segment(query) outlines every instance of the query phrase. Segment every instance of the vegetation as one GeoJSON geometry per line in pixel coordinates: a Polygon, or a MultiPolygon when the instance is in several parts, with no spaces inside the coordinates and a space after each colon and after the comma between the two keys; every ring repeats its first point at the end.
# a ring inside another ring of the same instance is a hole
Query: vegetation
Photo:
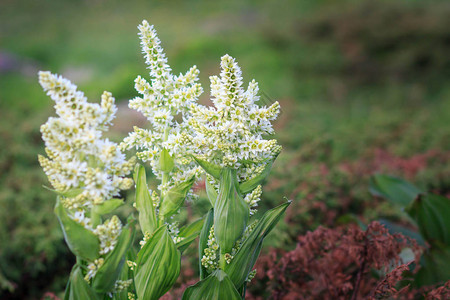
{"type": "MultiPolygon", "coordinates": [[[[423,191],[446,197],[450,195],[449,135],[450,101],[448,45],[450,5],[442,1],[362,1],[301,1],[285,0],[281,2],[263,1],[179,1],[150,3],[146,1],[37,1],[25,0],[0,2],[0,141],[0,217],[3,225],[0,230],[0,294],[2,299],[39,299],[47,292],[61,296],[74,259],[65,245],[54,211],[54,195],[41,187],[48,184],[37,161],[36,153],[45,154],[38,127],[51,115],[50,103],[37,83],[37,69],[50,69],[76,81],[89,98],[94,99],[104,90],[111,91],[120,103],[136,96],[132,83],[136,76],[145,72],[134,28],[144,18],[155,24],[176,74],[195,63],[201,71],[200,82],[206,87],[209,74],[218,74],[217,58],[226,53],[238,58],[244,73],[256,79],[261,85],[265,104],[280,101],[281,114],[275,126],[278,140],[283,147],[264,188],[260,211],[265,211],[283,201],[283,197],[293,200],[286,217],[266,239],[268,244],[284,252],[295,251],[298,239],[321,225],[333,230],[340,226],[361,225],[377,220],[384,224],[400,225],[413,232],[418,232],[401,210],[382,198],[372,196],[369,191],[370,176],[378,172],[406,178],[423,191]]],[[[182,289],[198,280],[196,261],[182,260],[181,275],[177,285],[182,289]]],[[[197,202],[189,203],[180,220],[194,220],[208,212],[208,201],[205,193],[197,202]]],[[[117,118],[112,137],[119,141],[130,129],[128,119],[138,118],[127,113],[117,118]]],[[[254,297],[263,296],[256,285],[249,291],[254,297]]],[[[198,251],[191,246],[187,251],[194,255],[198,251]]],[[[205,104],[209,95],[204,94],[200,101],[205,104]]],[[[150,187],[157,184],[153,177],[150,187]]],[[[266,274],[263,268],[259,276],[266,274]]]]}

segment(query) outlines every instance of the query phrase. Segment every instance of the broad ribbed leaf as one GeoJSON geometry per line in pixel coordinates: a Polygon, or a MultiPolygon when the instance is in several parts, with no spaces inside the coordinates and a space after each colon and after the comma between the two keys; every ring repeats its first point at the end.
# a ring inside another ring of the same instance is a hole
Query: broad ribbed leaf
{"type": "Polygon", "coordinates": [[[108,200],[103,202],[103,203],[96,205],[93,207],[96,213],[100,215],[103,215],[111,213],[116,209],[124,204],[124,201],[121,199],[116,199],[115,198],[108,200]]]}
{"type": "Polygon", "coordinates": [[[135,283],[138,299],[144,299],[149,300],[158,299],[170,289],[178,277],[180,270],[181,256],[167,230],[165,225],[158,228],[139,252],[136,263],[135,279],[135,283]]]}
{"type": "Polygon", "coordinates": [[[246,227],[249,216],[249,209],[247,204],[240,193],[236,170],[228,168],[226,168],[222,171],[220,180],[219,193],[214,208],[214,231],[221,253],[230,253],[235,243],[242,235],[246,227]]]}
{"type": "Polygon", "coordinates": [[[230,280],[225,272],[219,269],[217,269],[210,275],[205,279],[201,281],[194,285],[187,288],[183,295],[182,300],[240,300],[242,299],[239,294],[232,282],[230,280]]]}
{"type": "Polygon", "coordinates": [[[131,246],[134,239],[135,231],[135,224],[134,220],[129,220],[128,224],[123,228],[121,233],[118,238],[117,244],[113,250],[107,254],[104,263],[98,270],[95,276],[92,281],[92,286],[94,290],[100,293],[106,293],[111,291],[114,287],[114,285],[120,274],[124,263],[126,259],[126,255],[131,246]]]}
{"type": "Polygon", "coordinates": [[[266,212],[257,224],[255,228],[241,246],[230,263],[225,266],[225,271],[238,290],[240,289],[254,265],[259,255],[262,245],[264,239],[267,235],[274,227],[276,225],[291,202],[290,201],[266,212]]]}
{"type": "Polygon", "coordinates": [[[99,241],[97,236],[91,231],[87,229],[82,225],[69,217],[64,207],[61,205],[59,197],[57,197],[56,205],[54,211],[57,216],[64,233],[65,240],[67,244],[70,249],[75,255],[80,257],[85,260],[93,261],[99,257],[99,241]]]}
{"type": "Polygon", "coordinates": [[[157,221],[155,213],[155,209],[147,186],[147,181],[146,177],[145,168],[140,165],[136,165],[134,176],[134,180],[136,184],[136,207],[139,213],[139,222],[141,229],[143,233],[147,232],[151,234],[156,229],[157,225],[157,221]]]}
{"type": "Polygon", "coordinates": [[[424,254],[422,264],[421,262],[421,267],[416,275],[412,286],[422,287],[420,286],[427,286],[444,283],[450,280],[450,268],[447,267],[450,260],[450,247],[446,247],[439,249],[435,248],[424,254]]]}
{"type": "Polygon", "coordinates": [[[250,192],[258,186],[269,174],[272,167],[273,163],[276,158],[276,157],[271,160],[271,161],[267,162],[263,171],[259,174],[254,177],[253,177],[247,181],[243,182],[239,185],[240,190],[242,194],[245,194],[250,192]]]}
{"type": "Polygon", "coordinates": [[[222,168],[218,165],[211,163],[205,160],[199,158],[195,156],[193,156],[193,157],[198,164],[209,174],[219,180],[222,168]]]}
{"type": "Polygon", "coordinates": [[[84,299],[101,300],[100,296],[94,291],[84,279],[80,266],[74,266],[71,273],[69,280],[65,293],[64,300],[75,300],[84,299]]]}
{"type": "Polygon", "coordinates": [[[409,205],[422,191],[410,183],[399,178],[394,177],[386,175],[378,174],[371,177],[369,190],[373,195],[382,197],[386,198],[395,204],[405,207],[409,205]]]}
{"type": "Polygon", "coordinates": [[[423,237],[433,246],[439,246],[443,245],[450,246],[450,199],[438,195],[428,194],[426,195],[420,195],[407,210],[411,217],[416,220],[420,231],[423,237]]]}
{"type": "Polygon", "coordinates": [[[206,178],[205,182],[205,186],[208,198],[212,206],[214,207],[216,200],[218,196],[218,194],[216,190],[206,178]]]}
{"type": "Polygon", "coordinates": [[[200,280],[202,280],[207,277],[209,273],[208,272],[206,268],[202,265],[201,260],[204,254],[204,249],[208,248],[207,242],[208,244],[208,238],[211,227],[213,225],[214,217],[214,212],[212,208],[211,208],[205,217],[205,221],[202,228],[199,239],[199,262],[200,280]]]}
{"type": "Polygon", "coordinates": [[[160,208],[159,214],[163,216],[168,217],[175,213],[180,207],[184,202],[185,199],[195,180],[195,178],[193,177],[188,180],[181,183],[171,188],[163,197],[160,208]]]}

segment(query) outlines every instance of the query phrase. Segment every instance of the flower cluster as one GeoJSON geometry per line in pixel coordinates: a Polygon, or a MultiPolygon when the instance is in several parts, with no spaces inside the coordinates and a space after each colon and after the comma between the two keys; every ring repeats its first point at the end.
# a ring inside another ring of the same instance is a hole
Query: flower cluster
{"type": "MultiPolygon", "coordinates": [[[[221,76],[210,76],[213,107],[207,107],[195,103],[191,104],[191,112],[192,116],[189,122],[194,132],[189,141],[193,146],[196,155],[200,158],[221,166],[237,169],[239,181],[245,181],[262,173],[265,168],[279,153],[281,149],[276,140],[266,140],[262,136],[273,133],[271,121],[275,120],[279,112],[280,107],[278,101],[270,105],[261,107],[256,104],[259,100],[258,91],[258,85],[254,80],[249,83],[247,90],[243,88],[241,69],[231,56],[225,54],[221,61],[221,76]]],[[[254,191],[245,198],[251,209],[255,208],[261,194],[260,187],[254,191]]]]}
{"type": "MultiPolygon", "coordinates": [[[[131,171],[134,165],[134,159],[127,160],[116,143],[102,138],[102,132],[107,129],[115,115],[116,109],[112,95],[107,92],[103,93],[100,104],[88,103],[86,97],[68,80],[48,72],[39,72],[39,79],[40,83],[49,96],[55,101],[55,107],[58,117],[51,117],[41,128],[42,136],[46,146],[47,158],[39,155],[39,161],[55,190],[60,196],[61,201],[71,218],[98,236],[100,243],[99,255],[105,255],[114,249],[122,229],[122,225],[118,217],[114,216],[100,225],[93,221],[92,214],[94,208],[118,195],[121,190],[130,188],[133,183],[132,179],[126,177],[131,171]]],[[[100,257],[87,265],[86,281],[92,279],[104,262],[104,258],[100,257]]]]}
{"type": "Polygon", "coordinates": [[[207,243],[208,247],[204,249],[204,254],[202,258],[201,259],[201,263],[205,268],[209,270],[213,270],[217,269],[219,265],[218,262],[218,251],[219,247],[216,241],[214,234],[214,226],[212,226],[210,230],[207,243]]]}
{"type": "Polygon", "coordinates": [[[39,155],[39,161],[55,190],[63,194],[69,191],[79,190],[79,193],[68,194],[63,203],[68,209],[86,209],[118,195],[120,190],[130,188],[132,184],[132,179],[124,177],[130,173],[134,164],[133,160],[127,160],[116,144],[106,139],[101,139],[102,131],[106,130],[114,117],[116,110],[113,98],[109,92],[104,92],[100,104],[88,103],[83,93],[77,90],[75,86],[68,80],[48,72],[39,72],[39,80],[41,85],[47,93],[55,102],[55,107],[58,118],[52,117],[41,127],[42,136],[46,146],[47,158],[39,155]]]}
{"type": "Polygon", "coordinates": [[[186,136],[191,130],[185,121],[190,115],[190,105],[195,103],[203,90],[198,81],[199,70],[194,65],[187,73],[176,76],[172,74],[155,29],[149,25],[146,20],[139,27],[142,50],[152,78],[149,83],[139,75],[135,81],[135,88],[142,95],[130,101],[129,107],[142,113],[150,121],[151,129],[143,129],[136,127],[123,142],[121,146],[123,150],[134,148],[138,149],[137,157],[150,163],[154,174],[161,180],[164,172],[159,161],[162,150],[167,150],[174,160],[174,166],[170,172],[170,176],[158,187],[162,192],[177,184],[200,174],[200,170],[188,155],[192,150],[188,148],[190,144],[186,141],[186,136]]]}

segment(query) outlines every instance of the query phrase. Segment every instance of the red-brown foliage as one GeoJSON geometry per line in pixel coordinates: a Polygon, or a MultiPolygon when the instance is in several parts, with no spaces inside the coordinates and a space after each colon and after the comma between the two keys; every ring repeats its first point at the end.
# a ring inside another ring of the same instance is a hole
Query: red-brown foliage
{"type": "MultiPolygon", "coordinates": [[[[408,269],[408,265],[403,265],[399,255],[403,248],[411,247],[419,257],[419,249],[415,242],[410,240],[399,234],[391,235],[379,222],[372,222],[365,231],[354,225],[345,228],[329,229],[320,227],[314,231],[299,237],[297,247],[292,251],[284,253],[273,251],[259,260],[257,264],[256,286],[263,285],[270,291],[272,299],[366,299],[370,297],[374,299],[387,296],[395,296],[398,292],[395,288],[404,270],[408,269]],[[388,274],[378,279],[374,276],[375,270],[382,274],[388,274]],[[394,270],[389,271],[394,266],[394,270]]],[[[253,296],[249,295],[248,299],[263,299],[263,296],[253,296]]]]}

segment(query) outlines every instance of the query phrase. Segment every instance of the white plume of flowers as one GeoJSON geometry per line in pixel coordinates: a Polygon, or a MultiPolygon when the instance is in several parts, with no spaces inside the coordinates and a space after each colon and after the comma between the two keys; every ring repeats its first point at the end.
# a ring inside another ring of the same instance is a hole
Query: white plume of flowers
{"type": "MultiPolygon", "coordinates": [[[[236,169],[239,177],[239,181],[245,181],[261,173],[267,163],[279,154],[281,147],[276,140],[265,140],[262,135],[274,134],[271,122],[278,116],[280,109],[279,103],[274,101],[273,105],[260,107],[256,103],[259,99],[257,82],[253,79],[249,84],[247,90],[243,89],[242,72],[234,58],[228,55],[224,55],[221,60],[221,76],[210,76],[213,107],[208,107],[193,103],[191,107],[192,117],[189,121],[195,133],[190,140],[196,154],[200,158],[224,167],[230,167],[236,169]]],[[[255,207],[261,193],[259,188],[255,193],[248,196],[246,200],[251,208],[255,207]]]]}
{"type": "MultiPolygon", "coordinates": [[[[99,236],[101,243],[100,254],[105,254],[113,249],[122,226],[119,219],[115,216],[93,229],[89,213],[94,205],[98,205],[118,195],[121,190],[130,188],[133,183],[132,179],[126,177],[133,168],[135,159],[126,160],[124,155],[120,150],[117,144],[107,139],[102,139],[102,131],[106,131],[115,115],[117,109],[114,103],[115,100],[109,92],[103,92],[100,104],[88,103],[86,98],[82,92],[77,91],[77,87],[68,80],[60,76],[42,71],[39,74],[39,81],[42,87],[55,102],[55,107],[58,117],[50,117],[46,123],[41,126],[41,132],[46,148],[47,157],[39,155],[39,161],[55,191],[61,195],[61,202],[68,211],[70,217],[99,236]]],[[[96,274],[92,269],[90,277],[96,274]]]]}
{"type": "Polygon", "coordinates": [[[152,129],[143,129],[136,127],[123,142],[120,147],[124,150],[134,148],[138,150],[137,156],[144,161],[149,162],[156,177],[161,180],[164,176],[159,163],[159,158],[163,149],[167,150],[174,160],[174,166],[167,182],[163,182],[159,187],[162,192],[177,184],[200,174],[200,170],[187,154],[191,152],[189,145],[186,141],[187,134],[192,130],[185,120],[190,116],[190,105],[195,103],[203,90],[198,81],[199,70],[194,65],[187,73],[176,76],[172,74],[155,29],[146,20],[138,26],[142,49],[152,79],[148,82],[139,75],[135,81],[135,88],[142,96],[130,100],[129,107],[142,113],[149,121],[152,129]]]}

